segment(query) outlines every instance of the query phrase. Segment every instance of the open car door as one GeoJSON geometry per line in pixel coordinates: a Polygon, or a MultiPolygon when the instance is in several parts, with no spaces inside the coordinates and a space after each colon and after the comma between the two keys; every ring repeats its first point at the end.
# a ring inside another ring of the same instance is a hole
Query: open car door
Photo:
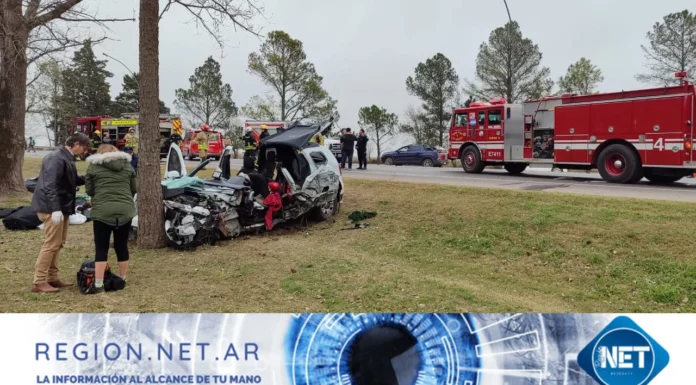
{"type": "Polygon", "coordinates": [[[224,150],[221,156],[218,166],[212,176],[213,179],[220,180],[229,180],[231,177],[231,167],[230,163],[233,150],[232,146],[227,146],[224,150]]]}
{"type": "Polygon", "coordinates": [[[297,192],[297,188],[295,182],[290,173],[286,168],[282,167],[281,166],[281,171],[286,182],[290,189],[291,194],[295,195],[297,192]]]}
{"type": "Polygon", "coordinates": [[[180,148],[176,143],[172,143],[169,149],[166,161],[165,173],[164,174],[166,179],[174,179],[182,177],[187,175],[187,171],[184,158],[180,148]]]}

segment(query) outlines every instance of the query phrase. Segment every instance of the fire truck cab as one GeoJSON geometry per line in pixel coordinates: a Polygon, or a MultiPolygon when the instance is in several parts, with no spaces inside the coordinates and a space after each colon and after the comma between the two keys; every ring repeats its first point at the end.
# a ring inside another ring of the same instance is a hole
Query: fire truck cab
{"type": "Polygon", "coordinates": [[[578,96],[567,94],[516,104],[507,103],[505,99],[494,99],[488,102],[473,102],[466,108],[454,108],[450,131],[450,146],[448,154],[449,159],[461,159],[464,170],[469,173],[481,173],[487,165],[502,165],[510,174],[520,174],[530,165],[538,164],[561,168],[586,170],[597,168],[604,181],[615,183],[636,183],[644,177],[655,183],[671,183],[693,173],[696,168],[693,147],[693,124],[696,94],[685,73],[677,73],[682,85],[662,88],[578,96]]]}

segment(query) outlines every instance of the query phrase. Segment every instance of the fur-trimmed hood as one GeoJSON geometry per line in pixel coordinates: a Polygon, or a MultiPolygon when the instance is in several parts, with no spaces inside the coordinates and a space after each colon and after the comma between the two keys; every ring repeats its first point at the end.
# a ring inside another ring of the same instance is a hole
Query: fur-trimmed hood
{"type": "Polygon", "coordinates": [[[128,153],[122,152],[111,152],[100,154],[96,154],[92,155],[87,158],[87,162],[93,165],[99,165],[115,171],[119,171],[126,167],[130,167],[131,157],[128,153]]]}

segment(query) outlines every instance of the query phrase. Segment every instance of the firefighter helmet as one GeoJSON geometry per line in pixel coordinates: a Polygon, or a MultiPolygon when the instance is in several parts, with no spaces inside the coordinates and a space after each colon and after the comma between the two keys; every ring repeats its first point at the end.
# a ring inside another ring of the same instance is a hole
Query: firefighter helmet
{"type": "Polygon", "coordinates": [[[210,128],[208,124],[204,123],[201,125],[201,129],[204,131],[208,131],[210,128]]]}
{"type": "Polygon", "coordinates": [[[263,124],[262,126],[261,124],[261,128],[262,130],[266,130],[268,129],[267,125],[263,124]]]}
{"type": "Polygon", "coordinates": [[[246,129],[246,133],[251,133],[252,129],[253,128],[247,127],[246,129]]]}
{"type": "Polygon", "coordinates": [[[135,131],[134,127],[130,127],[132,128],[129,128],[128,132],[132,133],[136,132],[135,131]]]}
{"type": "Polygon", "coordinates": [[[96,130],[95,129],[94,134],[99,135],[101,134],[100,130],[96,130]]]}

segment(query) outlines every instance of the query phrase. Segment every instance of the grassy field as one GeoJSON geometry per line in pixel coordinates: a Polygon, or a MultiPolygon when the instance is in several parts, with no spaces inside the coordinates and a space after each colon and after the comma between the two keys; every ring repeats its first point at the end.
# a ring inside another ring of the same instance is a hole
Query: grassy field
{"type": "MultiPolygon", "coordinates": [[[[132,266],[127,290],[100,296],[83,296],[74,288],[55,295],[37,295],[29,292],[34,264],[41,242],[41,231],[13,232],[0,229],[0,283],[0,311],[9,312],[381,312],[385,311],[510,312],[696,312],[696,261],[691,238],[696,232],[696,205],[689,204],[576,196],[562,194],[349,180],[343,209],[334,223],[311,223],[306,231],[291,225],[263,235],[239,238],[214,247],[203,247],[192,253],[168,250],[146,251],[132,247],[132,266]],[[365,230],[345,231],[348,214],[354,210],[370,210],[378,213],[365,230]]],[[[91,224],[70,227],[69,242],[60,259],[63,277],[73,280],[82,259],[92,257],[91,224]]],[[[26,178],[38,173],[39,159],[26,159],[26,178]]]]}

